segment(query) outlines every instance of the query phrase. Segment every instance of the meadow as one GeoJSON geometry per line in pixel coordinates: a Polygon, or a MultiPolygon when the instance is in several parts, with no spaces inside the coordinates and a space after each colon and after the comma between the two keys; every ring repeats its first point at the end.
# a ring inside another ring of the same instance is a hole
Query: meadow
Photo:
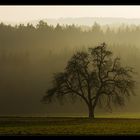
{"type": "Polygon", "coordinates": [[[89,118],[81,117],[54,117],[0,117],[0,135],[25,135],[38,136],[43,135],[48,136],[52,135],[57,136],[68,135],[66,136],[73,135],[123,135],[140,135],[140,119],[124,118],[96,118],[92,120],[87,119],[89,118]]]}

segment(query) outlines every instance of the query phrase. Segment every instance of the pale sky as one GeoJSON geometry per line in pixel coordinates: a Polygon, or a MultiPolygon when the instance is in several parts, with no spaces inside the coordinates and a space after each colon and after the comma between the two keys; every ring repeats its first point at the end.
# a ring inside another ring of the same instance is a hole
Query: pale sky
{"type": "Polygon", "coordinates": [[[0,22],[23,22],[33,20],[38,20],[46,18],[52,18],[71,17],[115,17],[134,18],[140,18],[140,6],[0,6],[0,22]]]}

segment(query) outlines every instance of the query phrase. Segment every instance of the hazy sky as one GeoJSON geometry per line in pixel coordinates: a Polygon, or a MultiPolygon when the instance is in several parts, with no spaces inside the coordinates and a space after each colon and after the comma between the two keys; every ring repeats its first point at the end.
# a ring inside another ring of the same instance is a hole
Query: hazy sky
{"type": "Polygon", "coordinates": [[[134,18],[140,18],[140,6],[0,6],[0,21],[17,22],[22,22],[26,21],[42,19],[47,18],[51,18],[70,17],[115,17],[134,18]]]}

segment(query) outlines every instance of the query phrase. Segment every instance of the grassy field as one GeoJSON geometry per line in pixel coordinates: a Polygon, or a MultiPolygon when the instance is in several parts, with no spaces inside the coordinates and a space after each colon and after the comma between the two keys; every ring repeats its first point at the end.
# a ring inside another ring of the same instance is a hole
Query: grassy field
{"type": "Polygon", "coordinates": [[[59,117],[54,118],[52,117],[0,117],[0,135],[58,135],[107,135],[140,135],[140,119],[129,119],[121,118],[123,119],[117,118],[118,119],[112,118],[100,118],[92,120],[87,119],[89,118],[85,118],[59,117]]]}

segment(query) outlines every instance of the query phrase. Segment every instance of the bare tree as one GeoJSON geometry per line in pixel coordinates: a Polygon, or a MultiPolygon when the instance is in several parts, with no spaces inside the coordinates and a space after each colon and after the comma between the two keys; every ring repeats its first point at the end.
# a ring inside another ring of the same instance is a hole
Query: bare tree
{"type": "Polygon", "coordinates": [[[112,103],[116,104],[121,106],[125,104],[125,97],[129,97],[132,94],[134,94],[134,88],[135,82],[132,77],[133,72],[133,68],[129,67],[122,67],[120,63],[120,59],[118,58],[113,58],[112,56],[112,52],[108,50],[105,43],[102,43],[102,44],[94,48],[89,48],[89,52],[78,52],[72,56],[73,57],[69,60],[64,72],[60,73],[54,75],[53,86],[53,87],[48,90],[43,98],[44,103],[45,102],[51,102],[54,97],[56,97],[61,100],[64,96],[65,95],[71,95],[72,98],[80,97],[86,104],[88,108],[89,112],[89,118],[94,118],[94,112],[97,105],[98,104],[103,105],[109,108],[111,108],[112,103]]]}

